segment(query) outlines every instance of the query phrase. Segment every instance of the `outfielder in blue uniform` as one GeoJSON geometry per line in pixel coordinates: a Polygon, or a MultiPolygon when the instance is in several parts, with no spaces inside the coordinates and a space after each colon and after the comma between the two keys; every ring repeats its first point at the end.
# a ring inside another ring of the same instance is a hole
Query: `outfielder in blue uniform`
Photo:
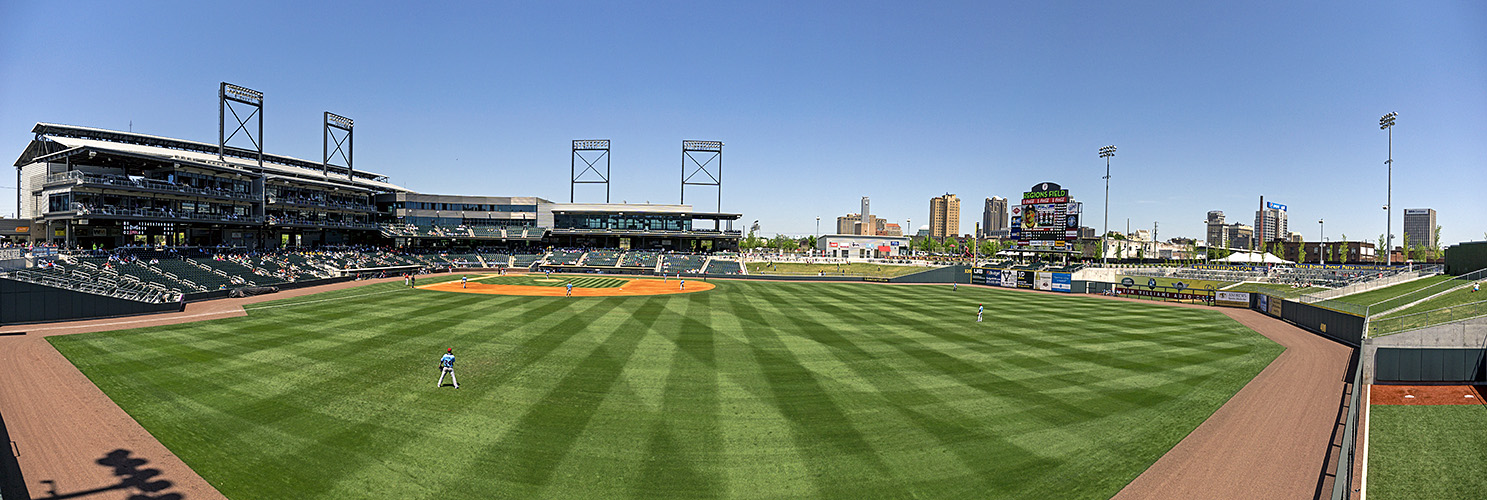
{"type": "Polygon", "coordinates": [[[978,310],[976,320],[978,322],[982,322],[984,310],[984,305],[978,305],[978,310]]]}
{"type": "Polygon", "coordinates": [[[440,358],[440,369],[441,373],[437,387],[442,387],[445,373],[449,375],[456,389],[459,387],[454,371],[455,356],[452,352],[452,347],[440,358]]]}

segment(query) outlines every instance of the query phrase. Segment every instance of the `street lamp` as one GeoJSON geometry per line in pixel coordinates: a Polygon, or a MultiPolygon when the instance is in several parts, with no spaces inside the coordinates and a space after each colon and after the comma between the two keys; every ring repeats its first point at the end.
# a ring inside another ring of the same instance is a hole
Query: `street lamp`
{"type": "Polygon", "coordinates": [[[1106,174],[1103,178],[1105,182],[1104,230],[1101,235],[1102,266],[1108,266],[1108,248],[1106,248],[1106,239],[1108,235],[1108,210],[1109,190],[1110,168],[1110,162],[1109,158],[1114,156],[1116,151],[1116,146],[1110,145],[1099,149],[1099,157],[1107,159],[1107,169],[1106,174]]]}
{"type": "Polygon", "coordinates": [[[1388,170],[1388,179],[1386,204],[1384,208],[1386,212],[1386,246],[1384,250],[1386,257],[1386,265],[1392,265],[1392,146],[1392,128],[1395,124],[1397,113],[1391,112],[1381,117],[1379,123],[1381,129],[1388,131],[1388,158],[1385,163],[1388,170]]]}
{"type": "Polygon", "coordinates": [[[1319,263],[1325,265],[1325,240],[1324,219],[1319,219],[1319,236],[1318,245],[1319,263]]]}

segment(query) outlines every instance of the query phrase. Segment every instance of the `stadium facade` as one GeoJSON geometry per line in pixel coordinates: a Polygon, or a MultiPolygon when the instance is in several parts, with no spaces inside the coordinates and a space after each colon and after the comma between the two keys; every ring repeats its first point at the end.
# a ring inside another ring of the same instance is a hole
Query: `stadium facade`
{"type": "Polygon", "coordinates": [[[38,122],[33,131],[34,137],[16,161],[20,219],[29,222],[29,241],[87,248],[112,248],[124,246],[226,246],[252,248],[274,248],[372,244],[404,246],[547,246],[690,250],[735,250],[741,234],[731,226],[742,214],[695,212],[690,205],[638,204],[563,204],[532,196],[470,196],[414,193],[391,182],[382,174],[272,154],[238,148],[151,135],[38,122]]]}

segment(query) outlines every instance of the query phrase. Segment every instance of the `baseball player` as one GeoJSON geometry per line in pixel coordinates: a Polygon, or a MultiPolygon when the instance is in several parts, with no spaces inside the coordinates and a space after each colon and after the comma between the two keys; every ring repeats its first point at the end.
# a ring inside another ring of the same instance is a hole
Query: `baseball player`
{"type": "Polygon", "coordinates": [[[449,375],[456,389],[460,388],[454,372],[455,355],[452,352],[452,347],[440,358],[440,369],[441,373],[437,387],[442,387],[445,373],[449,375]]]}
{"type": "Polygon", "coordinates": [[[566,283],[566,296],[571,296],[573,287],[572,283],[566,283]]]}
{"type": "Polygon", "coordinates": [[[679,282],[680,290],[685,290],[685,279],[680,279],[679,282]]]}
{"type": "Polygon", "coordinates": [[[982,322],[983,318],[984,309],[984,305],[978,303],[978,309],[976,322],[982,322]]]}
{"type": "Polygon", "coordinates": [[[462,289],[467,288],[466,286],[467,282],[467,276],[461,276],[461,281],[462,289]]]}

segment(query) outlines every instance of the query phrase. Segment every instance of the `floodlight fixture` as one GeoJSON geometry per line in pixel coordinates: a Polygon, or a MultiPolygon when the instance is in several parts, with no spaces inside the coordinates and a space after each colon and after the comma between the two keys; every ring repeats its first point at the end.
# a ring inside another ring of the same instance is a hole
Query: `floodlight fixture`
{"type": "Polygon", "coordinates": [[[1110,158],[1114,156],[1117,148],[1113,145],[1108,145],[1099,149],[1099,156],[1107,160],[1107,171],[1103,178],[1106,182],[1105,191],[1104,230],[1101,235],[1101,241],[1100,250],[1102,254],[1102,265],[1108,265],[1108,249],[1106,243],[1106,239],[1108,235],[1108,219],[1110,166],[1110,158]]]}
{"type": "Polygon", "coordinates": [[[606,139],[572,140],[572,152],[570,158],[570,203],[575,202],[576,190],[576,184],[605,184],[605,203],[610,203],[610,176],[611,172],[610,155],[611,140],[606,139]],[[586,164],[585,170],[580,171],[576,169],[576,165],[580,160],[586,164]],[[603,172],[598,169],[602,160],[603,172]],[[591,171],[593,176],[587,176],[591,171]]]}
{"type": "Polygon", "coordinates": [[[353,120],[349,118],[326,111],[323,114],[323,130],[322,139],[323,153],[322,166],[323,174],[328,174],[332,159],[338,154],[344,160],[348,179],[353,178],[353,147],[354,143],[353,134],[353,120]],[[334,149],[330,146],[334,142],[334,149]]]}

